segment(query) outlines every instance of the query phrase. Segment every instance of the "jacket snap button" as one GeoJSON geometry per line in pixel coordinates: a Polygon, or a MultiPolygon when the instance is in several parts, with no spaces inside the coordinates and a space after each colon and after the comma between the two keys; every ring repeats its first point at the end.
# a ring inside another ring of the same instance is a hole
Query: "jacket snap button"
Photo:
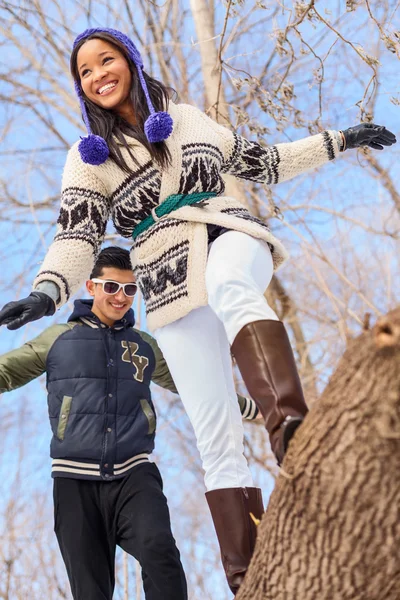
{"type": "Polygon", "coordinates": [[[104,467],[107,468],[108,468],[108,463],[104,464],[104,467]]]}
{"type": "Polygon", "coordinates": [[[107,432],[111,433],[110,432],[113,430],[111,428],[107,428],[107,432]]]}
{"type": "Polygon", "coordinates": [[[112,398],[112,394],[110,393],[109,392],[109,397],[112,398]]]}

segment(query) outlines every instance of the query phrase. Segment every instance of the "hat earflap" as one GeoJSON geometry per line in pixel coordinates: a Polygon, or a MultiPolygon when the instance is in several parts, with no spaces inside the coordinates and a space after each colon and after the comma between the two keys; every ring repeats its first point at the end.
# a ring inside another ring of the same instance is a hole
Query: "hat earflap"
{"type": "Polygon", "coordinates": [[[109,158],[109,149],[105,140],[100,136],[92,134],[90,123],[87,113],[86,106],[83,98],[81,89],[77,82],[75,82],[75,89],[79,99],[82,116],[88,132],[87,136],[81,138],[78,148],[82,161],[88,164],[97,166],[104,163],[109,158]]]}
{"type": "Polygon", "coordinates": [[[142,66],[137,65],[137,69],[141,85],[147,100],[148,107],[151,114],[146,120],[144,124],[144,131],[147,138],[150,143],[162,142],[170,136],[173,130],[173,121],[169,113],[162,111],[156,112],[152,103],[150,97],[144,75],[142,66]]]}

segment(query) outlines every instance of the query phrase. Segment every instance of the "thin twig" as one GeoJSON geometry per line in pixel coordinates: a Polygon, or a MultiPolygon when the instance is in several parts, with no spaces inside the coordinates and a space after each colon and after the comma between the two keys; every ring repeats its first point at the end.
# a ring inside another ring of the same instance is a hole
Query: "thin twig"
{"type": "Polygon", "coordinates": [[[219,47],[218,52],[218,63],[216,67],[219,68],[219,77],[217,95],[215,107],[216,120],[218,121],[219,111],[219,101],[222,83],[222,50],[224,38],[226,31],[229,18],[229,13],[232,2],[232,0],[229,0],[228,3],[225,16],[222,34],[221,34],[219,47]]]}

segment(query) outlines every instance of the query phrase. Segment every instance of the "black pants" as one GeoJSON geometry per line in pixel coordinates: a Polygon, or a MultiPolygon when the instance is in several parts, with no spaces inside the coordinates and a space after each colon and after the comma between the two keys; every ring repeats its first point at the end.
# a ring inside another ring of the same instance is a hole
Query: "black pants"
{"type": "Polygon", "coordinates": [[[115,581],[114,573],[116,544],[137,559],[141,565],[146,600],[187,600],[187,587],[179,553],[172,535],[167,501],[162,491],[162,478],[154,463],[144,463],[136,467],[125,478],[109,482],[54,478],[55,531],[68,575],[74,600],[112,600],[115,581]]]}

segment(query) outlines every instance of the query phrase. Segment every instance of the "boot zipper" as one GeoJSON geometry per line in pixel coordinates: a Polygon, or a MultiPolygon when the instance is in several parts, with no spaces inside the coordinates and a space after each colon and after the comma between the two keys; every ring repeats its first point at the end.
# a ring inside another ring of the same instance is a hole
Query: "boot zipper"
{"type": "MultiPolygon", "coordinates": [[[[252,533],[250,523],[250,516],[248,503],[245,500],[244,505],[244,509],[246,528],[248,536],[249,549],[250,548],[252,547],[252,533]]],[[[246,488],[242,488],[243,492],[243,494],[248,502],[249,499],[249,494],[246,488]]]]}

